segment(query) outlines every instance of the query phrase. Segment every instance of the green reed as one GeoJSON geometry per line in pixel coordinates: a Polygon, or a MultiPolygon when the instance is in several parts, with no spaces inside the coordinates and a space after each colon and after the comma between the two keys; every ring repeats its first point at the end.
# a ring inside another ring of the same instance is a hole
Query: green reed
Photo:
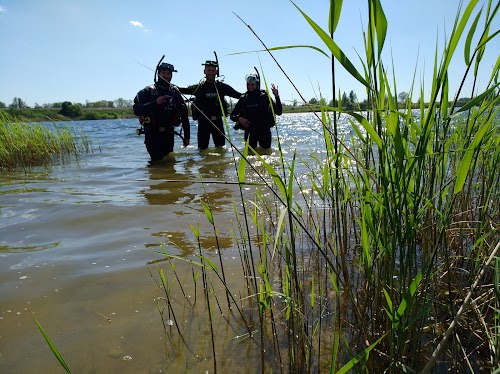
{"type": "Polygon", "coordinates": [[[4,116],[0,115],[0,163],[0,168],[25,168],[35,166],[44,166],[52,164],[57,161],[65,161],[71,156],[77,156],[82,153],[88,153],[92,151],[90,140],[85,134],[75,134],[73,130],[67,126],[63,127],[53,123],[53,129],[36,123],[27,123],[7,120],[4,116]]]}
{"type": "MultiPolygon", "coordinates": [[[[424,101],[424,87],[410,89],[420,94],[417,113],[408,99],[403,110],[397,104],[397,81],[388,79],[389,67],[382,60],[388,21],[379,0],[369,0],[368,25],[364,33],[365,55],[359,72],[334,41],[335,26],[341,14],[342,1],[331,0],[329,34],[297,7],[337,63],[364,85],[372,109],[367,112],[350,111],[338,106],[323,106],[316,119],[323,125],[324,151],[312,150],[311,161],[296,153],[291,160],[285,159],[279,133],[279,126],[275,126],[280,162],[275,166],[246,145],[244,150],[233,149],[240,190],[239,199],[234,202],[235,220],[232,235],[241,253],[242,277],[240,290],[230,290],[225,278],[199,247],[199,261],[190,261],[191,265],[202,270],[211,336],[214,373],[221,369],[221,359],[215,360],[218,351],[226,347],[214,330],[214,311],[210,300],[218,301],[217,284],[221,284],[226,295],[234,295],[228,301],[230,309],[238,305],[238,313],[227,313],[224,320],[241,340],[234,344],[250,344],[259,356],[259,372],[405,372],[430,372],[440,360],[440,368],[455,372],[499,367],[499,268],[497,252],[500,246],[500,236],[498,232],[500,156],[499,117],[499,84],[500,58],[491,71],[491,78],[483,92],[467,95],[474,98],[460,108],[455,106],[462,91],[450,98],[448,66],[458,53],[457,48],[464,41],[462,54],[467,67],[462,80],[470,76],[475,81],[484,51],[498,34],[489,28],[500,7],[490,0],[484,9],[476,9],[478,1],[472,0],[459,7],[454,25],[442,52],[437,48],[429,103],[424,101]],[[353,139],[339,138],[336,127],[340,116],[348,118],[355,135],[353,139]],[[253,178],[260,178],[265,186],[257,187],[254,200],[245,199],[242,189],[253,178]],[[306,181],[295,174],[297,162],[309,170],[306,181]],[[251,152],[259,162],[259,168],[248,156],[251,152]]],[[[216,237],[219,232],[210,206],[205,200],[203,207],[216,237]]],[[[266,48],[267,52],[290,47],[266,48]]],[[[165,252],[166,258],[179,259],[165,252]]]]}
{"type": "Polygon", "coordinates": [[[32,311],[28,310],[32,318],[36,324],[40,332],[46,341],[47,344],[58,361],[60,365],[66,372],[66,373],[71,374],[71,370],[65,361],[63,357],[45,330],[40,323],[34,316],[31,312],[32,311]]]}

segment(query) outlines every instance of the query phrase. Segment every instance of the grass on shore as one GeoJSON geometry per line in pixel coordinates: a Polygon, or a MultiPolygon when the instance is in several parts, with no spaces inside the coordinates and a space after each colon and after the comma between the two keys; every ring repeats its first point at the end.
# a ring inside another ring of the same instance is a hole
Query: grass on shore
{"type": "Polygon", "coordinates": [[[42,109],[24,108],[20,109],[14,108],[5,109],[0,109],[0,114],[5,120],[12,121],[39,122],[90,120],[106,120],[122,118],[136,118],[131,108],[120,109],[116,108],[90,109],[83,109],[81,115],[77,117],[67,117],[61,114],[60,113],[60,109],[42,109]]]}

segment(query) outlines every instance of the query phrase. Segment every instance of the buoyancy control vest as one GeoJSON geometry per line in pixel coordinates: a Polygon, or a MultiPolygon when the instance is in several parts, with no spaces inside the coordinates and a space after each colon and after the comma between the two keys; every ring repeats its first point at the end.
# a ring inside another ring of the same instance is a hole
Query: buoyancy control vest
{"type": "Polygon", "coordinates": [[[171,86],[166,87],[151,85],[146,88],[149,96],[149,101],[151,104],[151,112],[149,116],[141,116],[143,119],[141,124],[147,125],[144,121],[145,118],[149,118],[149,125],[151,128],[166,127],[171,126],[176,127],[181,124],[181,115],[182,105],[185,105],[178,92],[171,86]],[[161,96],[167,96],[167,103],[160,105],[156,104],[156,99],[161,96]]]}
{"type": "Polygon", "coordinates": [[[227,102],[224,98],[224,83],[217,81],[212,83],[206,82],[198,84],[198,85],[192,93],[195,97],[191,106],[191,111],[193,120],[197,120],[204,117],[204,115],[198,112],[201,111],[209,118],[213,116],[217,116],[228,115],[229,108],[227,102]],[[221,97],[222,107],[221,111],[221,105],[219,101],[219,96],[221,97]]]}
{"type": "Polygon", "coordinates": [[[271,104],[269,96],[265,90],[261,90],[258,92],[247,92],[242,95],[238,103],[239,111],[238,115],[243,117],[249,120],[251,124],[251,127],[267,127],[269,128],[275,126],[275,119],[270,106],[271,104]]]}

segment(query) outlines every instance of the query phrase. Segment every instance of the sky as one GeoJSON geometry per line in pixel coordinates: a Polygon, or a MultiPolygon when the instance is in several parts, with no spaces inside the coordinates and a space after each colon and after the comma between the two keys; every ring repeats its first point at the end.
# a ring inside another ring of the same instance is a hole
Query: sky
{"type": "MultiPolygon", "coordinates": [[[[0,101],[8,105],[18,96],[30,106],[66,101],[82,103],[123,98],[131,101],[138,91],[153,82],[153,71],[161,57],[176,67],[172,83],[182,86],[198,83],[204,76],[202,62],[213,59],[216,51],[224,81],[240,92],[245,90],[244,76],[258,68],[268,82],[278,86],[282,101],[288,105],[295,100],[302,102],[299,94],[247,26],[248,23],[268,48],[293,45],[309,45],[328,50],[290,0],[215,0],[143,1],[61,0],[0,0],[0,101]]],[[[389,24],[383,59],[391,80],[394,72],[398,92],[422,89],[427,100],[431,89],[432,73],[436,48],[442,53],[445,37],[449,36],[458,8],[459,0],[381,0],[389,24]]],[[[324,97],[329,101],[333,96],[331,85],[331,62],[329,58],[310,48],[293,48],[273,52],[276,59],[305,99],[324,97]]],[[[334,37],[336,42],[358,70],[362,72],[359,56],[364,56],[363,36],[367,23],[367,0],[344,0],[340,21],[334,37]]],[[[329,0],[296,0],[295,4],[327,31],[329,0]]],[[[491,42],[483,59],[484,72],[480,71],[478,87],[484,89],[500,51],[500,35],[491,42]]],[[[367,97],[365,89],[336,63],[337,92],[355,92],[360,101],[367,97]]],[[[450,95],[456,94],[465,70],[463,52],[460,45],[450,68],[450,95]]],[[[470,97],[472,84],[468,79],[460,97],[470,97]]],[[[497,18],[491,32],[498,30],[500,23],[497,18]]],[[[488,1],[480,0],[475,13],[488,1]]]]}

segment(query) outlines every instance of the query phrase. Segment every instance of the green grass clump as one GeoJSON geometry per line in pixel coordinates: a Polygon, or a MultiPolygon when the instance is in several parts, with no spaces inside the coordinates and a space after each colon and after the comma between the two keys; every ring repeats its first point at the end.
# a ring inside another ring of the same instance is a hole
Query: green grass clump
{"type": "Polygon", "coordinates": [[[4,117],[0,115],[0,168],[7,169],[49,165],[57,161],[63,161],[72,156],[76,157],[81,153],[88,153],[91,151],[90,140],[85,134],[76,135],[70,127],[61,127],[54,123],[52,129],[46,126],[35,123],[29,123],[9,121],[4,117]]]}
{"type": "Polygon", "coordinates": [[[46,108],[48,109],[14,108],[2,108],[0,111],[0,117],[2,117],[4,121],[21,122],[44,122],[49,120],[56,121],[68,120],[68,118],[64,116],[59,113],[60,109],[54,109],[46,108]]]}
{"type": "Polygon", "coordinates": [[[86,109],[82,111],[82,115],[77,119],[86,120],[108,120],[122,118],[136,118],[133,113],[132,109],[115,109],[109,110],[111,109],[97,110],[86,109]]]}

